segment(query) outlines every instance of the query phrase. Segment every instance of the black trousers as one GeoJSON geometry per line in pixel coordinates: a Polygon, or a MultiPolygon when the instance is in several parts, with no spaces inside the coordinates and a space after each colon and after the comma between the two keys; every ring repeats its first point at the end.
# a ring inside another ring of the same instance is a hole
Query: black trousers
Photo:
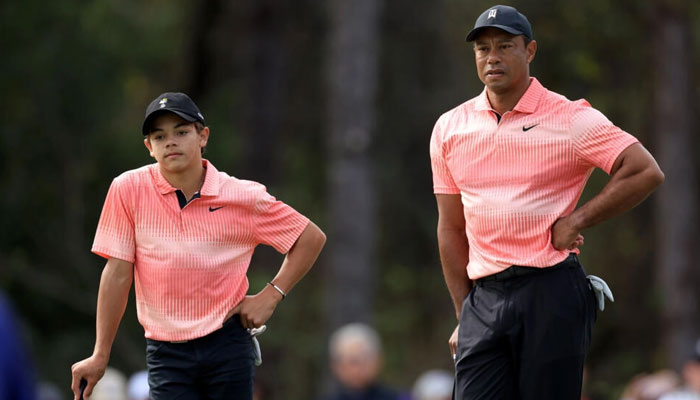
{"type": "Polygon", "coordinates": [[[216,400],[221,399],[252,400],[254,369],[254,360],[252,340],[247,330],[242,327],[239,316],[235,315],[225,322],[223,328],[204,337],[181,343],[165,342],[147,339],[147,356],[148,378],[150,389],[150,398],[154,400],[192,400],[207,399],[216,400]]]}
{"type": "Polygon", "coordinates": [[[592,327],[596,317],[595,298],[576,255],[572,253],[565,261],[550,268],[534,270],[524,267],[511,267],[512,271],[499,274],[501,279],[491,277],[477,282],[464,301],[460,321],[456,366],[455,399],[462,400],[492,399],[505,400],[546,400],[579,400],[581,395],[582,375],[585,355],[590,345],[592,327]]]}

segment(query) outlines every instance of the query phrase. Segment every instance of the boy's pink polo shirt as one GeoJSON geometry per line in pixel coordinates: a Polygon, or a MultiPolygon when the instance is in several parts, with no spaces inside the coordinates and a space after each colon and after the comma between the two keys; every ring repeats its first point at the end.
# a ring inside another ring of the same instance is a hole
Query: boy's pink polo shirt
{"type": "Polygon", "coordinates": [[[107,195],[91,251],[105,258],[118,258],[134,264],[135,288],[138,318],[144,329],[147,338],[165,341],[181,341],[202,337],[222,327],[224,316],[243,299],[248,289],[247,270],[255,247],[259,244],[270,245],[281,253],[287,253],[308,224],[308,219],[267,193],[265,187],[259,183],[237,179],[217,170],[212,164],[204,159],[203,164],[206,168],[205,180],[200,191],[201,196],[180,209],[175,190],[162,175],[157,163],[127,172],[114,179],[107,195]]]}
{"type": "Polygon", "coordinates": [[[491,107],[485,89],[479,96],[464,103],[440,117],[433,130],[430,149],[435,194],[460,194],[463,205],[469,249],[469,262],[467,269],[470,279],[476,279],[497,273],[513,265],[541,267],[551,266],[565,259],[570,250],[555,250],[551,243],[551,227],[557,219],[572,212],[594,167],[598,167],[609,173],[616,159],[623,150],[637,142],[635,138],[614,125],[601,113],[584,100],[572,101],[543,87],[535,78],[531,78],[530,86],[513,110],[504,114],[499,123],[491,107]]]}

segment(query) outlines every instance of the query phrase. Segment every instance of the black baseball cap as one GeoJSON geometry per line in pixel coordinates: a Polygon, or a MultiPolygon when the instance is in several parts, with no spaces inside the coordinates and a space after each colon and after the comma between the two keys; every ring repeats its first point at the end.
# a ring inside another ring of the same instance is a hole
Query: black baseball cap
{"type": "Polygon", "coordinates": [[[530,24],[526,17],[511,6],[497,5],[488,9],[481,14],[476,21],[474,27],[467,35],[466,41],[470,42],[474,40],[476,36],[482,29],[490,27],[501,29],[513,35],[523,35],[532,41],[533,38],[532,29],[530,24]]]}
{"type": "Polygon", "coordinates": [[[142,131],[143,135],[147,135],[150,130],[150,125],[155,116],[163,112],[171,112],[190,122],[198,121],[204,124],[204,118],[199,109],[189,96],[183,93],[177,92],[167,92],[160,95],[150,103],[146,110],[144,121],[142,127],[142,131]]]}

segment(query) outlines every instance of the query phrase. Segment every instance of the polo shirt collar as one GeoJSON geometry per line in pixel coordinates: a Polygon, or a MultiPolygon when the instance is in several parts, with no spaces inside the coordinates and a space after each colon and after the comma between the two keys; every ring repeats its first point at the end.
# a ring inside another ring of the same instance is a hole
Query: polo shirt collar
{"type": "MultiPolygon", "coordinates": [[[[534,113],[541,98],[546,92],[546,90],[536,78],[532,77],[530,79],[530,84],[528,88],[516,105],[513,110],[524,113],[534,113]]],[[[486,87],[484,89],[480,95],[476,98],[474,107],[476,111],[493,111],[487,96],[486,87]]]]}
{"type": "Polygon", "coordinates": [[[208,160],[204,159],[202,161],[203,166],[206,168],[206,173],[204,182],[202,187],[200,190],[200,194],[204,196],[214,196],[219,194],[220,188],[220,179],[218,171],[208,160]]]}
{"type": "Polygon", "coordinates": [[[488,99],[486,88],[485,86],[484,88],[480,95],[476,98],[474,106],[476,111],[492,111],[492,108],[488,99]]]}
{"type": "Polygon", "coordinates": [[[528,88],[516,105],[513,110],[516,111],[529,114],[534,113],[541,98],[546,92],[546,90],[536,78],[532,77],[530,79],[530,84],[528,88]]]}
{"type": "MultiPolygon", "coordinates": [[[[204,182],[202,187],[199,192],[203,196],[213,196],[218,195],[220,187],[220,183],[218,171],[208,160],[203,159],[202,164],[206,169],[204,182]]],[[[174,187],[163,176],[157,163],[151,164],[156,186],[162,195],[168,194],[173,192],[178,189],[174,187]]]]}

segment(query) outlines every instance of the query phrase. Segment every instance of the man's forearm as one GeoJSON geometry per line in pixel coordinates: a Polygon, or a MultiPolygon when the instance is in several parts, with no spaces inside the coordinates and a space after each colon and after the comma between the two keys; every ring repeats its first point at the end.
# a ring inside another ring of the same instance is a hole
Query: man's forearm
{"type": "Polygon", "coordinates": [[[572,213],[570,217],[572,225],[579,231],[593,226],[631,209],[640,203],[655,189],[663,182],[664,176],[657,164],[648,152],[641,145],[637,144],[622,153],[627,156],[622,158],[611,179],[601,192],[572,213]]]}
{"type": "Polygon", "coordinates": [[[463,300],[471,289],[472,284],[468,277],[466,269],[469,259],[468,255],[469,249],[466,234],[462,231],[442,229],[438,229],[438,241],[441,261],[444,277],[454,305],[457,318],[458,320],[460,314],[463,300]]]}
{"type": "Polygon", "coordinates": [[[94,351],[95,356],[108,360],[111,351],[111,347],[127,304],[129,291],[133,280],[133,265],[123,260],[110,259],[104,269],[102,273],[98,295],[97,310],[96,335],[96,339],[94,351]]]}

